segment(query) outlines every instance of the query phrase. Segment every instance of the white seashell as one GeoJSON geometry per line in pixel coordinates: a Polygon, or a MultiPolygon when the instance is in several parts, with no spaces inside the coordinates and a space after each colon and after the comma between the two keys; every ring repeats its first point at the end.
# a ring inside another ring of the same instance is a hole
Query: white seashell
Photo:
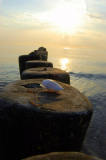
{"type": "Polygon", "coordinates": [[[54,92],[59,91],[64,89],[58,84],[58,83],[53,80],[49,79],[47,79],[45,80],[42,81],[42,84],[39,85],[49,91],[54,92]]]}

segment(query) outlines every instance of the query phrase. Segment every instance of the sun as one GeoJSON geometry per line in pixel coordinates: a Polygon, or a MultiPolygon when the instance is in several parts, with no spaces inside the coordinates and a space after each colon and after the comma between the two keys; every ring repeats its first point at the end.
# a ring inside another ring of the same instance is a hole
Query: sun
{"type": "Polygon", "coordinates": [[[52,20],[55,25],[60,28],[63,32],[67,30],[70,31],[68,30],[73,30],[75,26],[76,27],[80,22],[80,18],[78,13],[77,10],[76,10],[70,6],[66,6],[68,5],[59,7],[56,9],[55,10],[52,16],[52,20]]]}
{"type": "Polygon", "coordinates": [[[75,29],[82,25],[84,21],[83,18],[86,14],[86,5],[84,0],[80,0],[82,1],[78,1],[77,3],[73,2],[64,2],[64,4],[60,5],[59,5],[53,9],[48,12],[42,13],[44,14],[39,14],[38,19],[39,17],[39,20],[47,22],[53,26],[53,28],[60,32],[64,34],[67,33],[71,33],[75,31],[75,29]]]}

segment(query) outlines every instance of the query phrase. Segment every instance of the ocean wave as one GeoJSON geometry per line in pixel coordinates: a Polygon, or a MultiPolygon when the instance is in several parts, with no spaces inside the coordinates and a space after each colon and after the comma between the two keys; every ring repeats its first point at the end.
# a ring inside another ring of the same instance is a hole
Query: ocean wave
{"type": "Polygon", "coordinates": [[[0,89],[1,89],[6,85],[9,83],[5,82],[0,82],[0,89]]]}
{"type": "Polygon", "coordinates": [[[85,78],[89,79],[87,78],[92,79],[96,79],[94,80],[99,79],[106,79],[106,74],[96,74],[86,73],[78,72],[80,73],[69,72],[69,75],[72,76],[80,78],[85,78]]]}

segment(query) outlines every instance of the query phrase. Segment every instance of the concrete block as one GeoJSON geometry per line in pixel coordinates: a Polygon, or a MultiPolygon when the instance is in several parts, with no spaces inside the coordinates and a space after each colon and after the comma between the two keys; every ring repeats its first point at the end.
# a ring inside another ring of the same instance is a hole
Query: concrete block
{"type": "Polygon", "coordinates": [[[66,71],[56,68],[46,67],[48,68],[42,67],[38,67],[40,68],[34,68],[28,69],[24,71],[23,70],[22,77],[21,76],[22,80],[27,79],[32,79],[43,78],[57,80],[67,84],[70,84],[70,77],[68,73],[66,71]]]}

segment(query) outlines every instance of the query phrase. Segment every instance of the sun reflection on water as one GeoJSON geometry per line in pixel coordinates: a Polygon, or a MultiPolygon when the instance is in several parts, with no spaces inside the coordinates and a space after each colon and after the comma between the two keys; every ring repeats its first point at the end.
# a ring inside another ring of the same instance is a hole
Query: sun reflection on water
{"type": "Polygon", "coordinates": [[[69,62],[69,59],[67,58],[62,58],[64,59],[60,59],[60,66],[62,70],[66,70],[68,73],[69,64],[68,66],[69,62]]]}

